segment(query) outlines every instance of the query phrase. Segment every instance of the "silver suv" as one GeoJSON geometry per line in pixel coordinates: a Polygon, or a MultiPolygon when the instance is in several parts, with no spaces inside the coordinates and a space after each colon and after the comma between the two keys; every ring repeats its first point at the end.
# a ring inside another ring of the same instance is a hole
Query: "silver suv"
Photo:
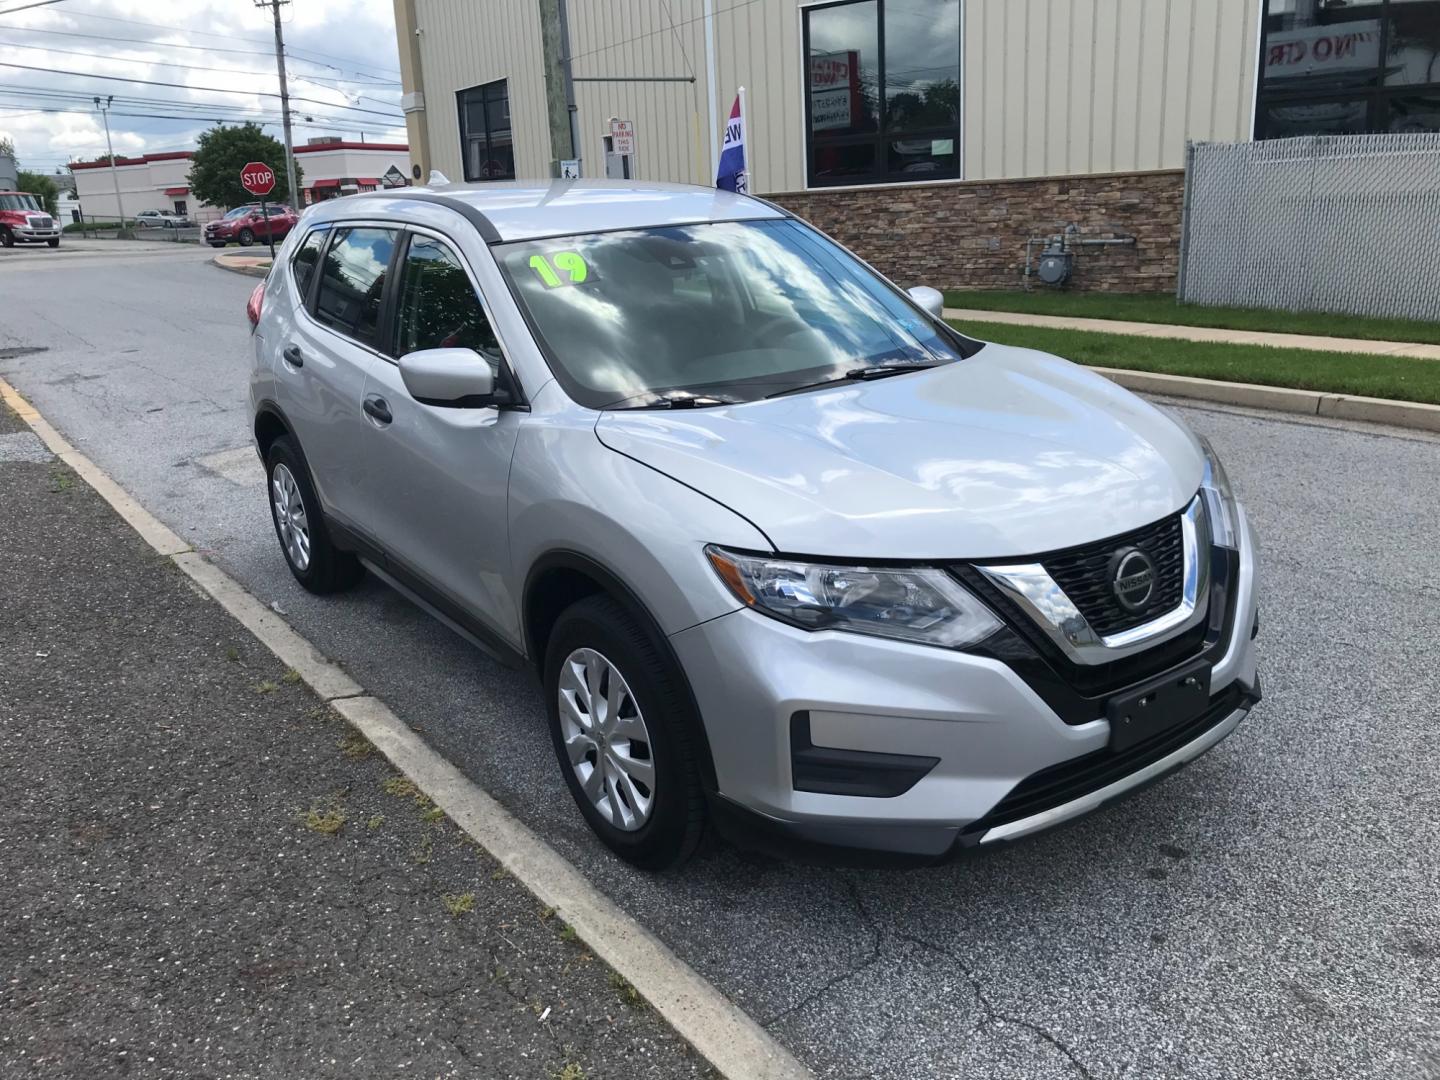
{"type": "Polygon", "coordinates": [[[621,857],[652,869],[682,862],[711,828],[743,843],[924,859],[1017,838],[1092,810],[1188,762],[1231,733],[1257,699],[1255,550],[1245,516],[1211,450],[1173,417],[1087,370],[1042,353],[971,340],[941,321],[941,295],[926,287],[903,292],[823,234],[767,202],[708,189],[650,184],[540,182],[404,189],[329,201],[308,210],[252,299],[254,440],[267,470],[274,526],[291,573],[312,593],[345,589],[368,569],[496,657],[540,672],[559,769],[588,824],[621,857]]]}

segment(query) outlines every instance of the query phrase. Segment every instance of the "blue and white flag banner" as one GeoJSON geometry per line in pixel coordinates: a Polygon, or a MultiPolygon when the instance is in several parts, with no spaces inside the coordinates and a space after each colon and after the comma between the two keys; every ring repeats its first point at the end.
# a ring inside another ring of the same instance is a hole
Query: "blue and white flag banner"
{"type": "Polygon", "coordinates": [[[748,175],[745,142],[744,89],[740,88],[734,101],[722,138],[722,148],[717,170],[716,187],[742,194],[748,193],[748,175]]]}

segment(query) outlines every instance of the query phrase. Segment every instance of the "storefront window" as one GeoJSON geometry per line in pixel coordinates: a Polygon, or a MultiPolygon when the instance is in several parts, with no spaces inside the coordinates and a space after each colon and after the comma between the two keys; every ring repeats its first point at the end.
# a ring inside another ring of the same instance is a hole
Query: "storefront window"
{"type": "Polygon", "coordinates": [[[1257,138],[1365,132],[1440,130],[1440,0],[1267,0],[1260,60],[1262,73],[1255,134],[1257,138]]]}
{"type": "Polygon", "coordinates": [[[465,180],[512,180],[516,176],[508,96],[507,80],[500,80],[457,92],[457,96],[464,175],[465,180]]]}
{"type": "Polygon", "coordinates": [[[811,185],[858,184],[950,178],[959,176],[960,0],[847,0],[804,9],[804,36],[808,83],[806,102],[808,177],[811,185]]]}

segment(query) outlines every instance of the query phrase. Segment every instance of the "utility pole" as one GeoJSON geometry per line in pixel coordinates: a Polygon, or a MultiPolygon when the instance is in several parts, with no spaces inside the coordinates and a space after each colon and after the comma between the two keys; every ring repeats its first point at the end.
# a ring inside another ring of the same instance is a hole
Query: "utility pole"
{"type": "Polygon", "coordinates": [[[256,7],[268,7],[272,9],[275,37],[276,58],[279,80],[286,161],[285,162],[290,205],[298,212],[301,204],[300,194],[297,188],[293,151],[292,125],[289,101],[280,6],[290,0],[255,0],[256,7]]]}
{"type": "Polygon", "coordinates": [[[93,98],[94,104],[101,113],[105,129],[107,144],[107,151],[117,204],[119,223],[117,234],[117,238],[125,238],[127,233],[119,180],[108,123],[108,110],[113,101],[113,95],[108,95],[103,103],[99,95],[93,98]]]}
{"type": "Polygon", "coordinates": [[[551,176],[559,176],[561,160],[578,158],[580,154],[575,137],[576,117],[572,83],[569,76],[569,58],[568,27],[564,0],[538,0],[541,30],[542,60],[545,86],[549,142],[551,150],[551,176]]]}

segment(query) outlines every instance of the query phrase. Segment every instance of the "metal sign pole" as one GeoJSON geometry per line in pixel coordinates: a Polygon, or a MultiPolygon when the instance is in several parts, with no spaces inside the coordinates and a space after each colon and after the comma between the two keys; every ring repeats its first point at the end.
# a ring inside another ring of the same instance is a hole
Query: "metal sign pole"
{"type": "Polygon", "coordinates": [[[273,239],[273,225],[269,218],[267,210],[267,201],[265,197],[262,197],[260,202],[262,215],[267,233],[267,237],[270,255],[273,264],[275,253],[273,239]]]}

